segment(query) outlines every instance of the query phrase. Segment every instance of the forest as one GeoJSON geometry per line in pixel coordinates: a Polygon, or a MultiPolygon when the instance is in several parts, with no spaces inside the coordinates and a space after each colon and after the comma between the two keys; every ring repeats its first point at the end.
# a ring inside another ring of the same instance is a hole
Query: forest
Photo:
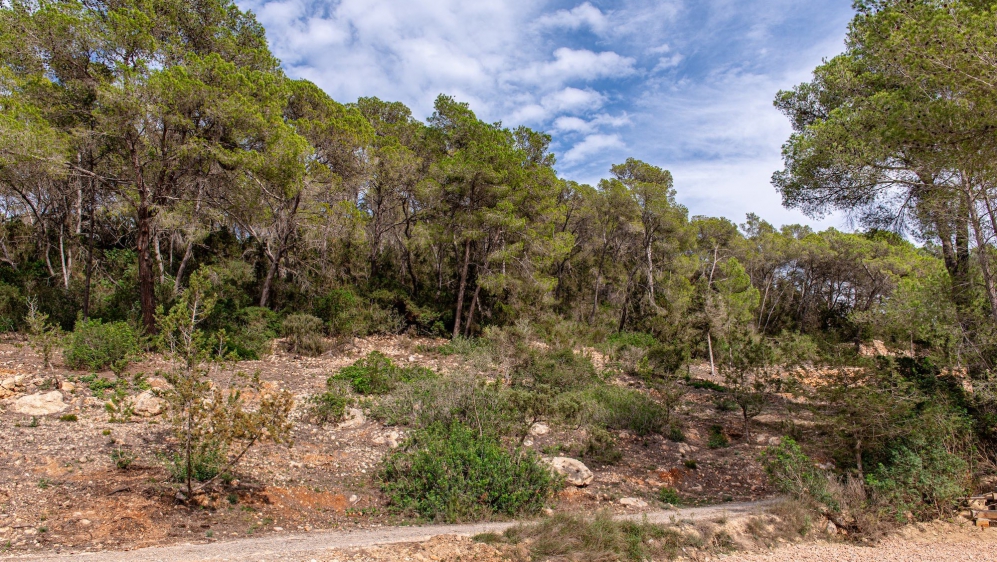
{"type": "Polygon", "coordinates": [[[832,450],[838,475],[851,475],[896,505],[941,504],[991,481],[997,432],[997,208],[997,82],[995,6],[985,0],[857,1],[844,52],[817,66],[810,81],[776,95],[775,104],[794,126],[773,181],[785,204],[815,218],[838,212],[855,231],[772,225],[756,215],[729,218],[693,216],[675,198],[682,185],[661,165],[627,158],[594,187],[560,178],[548,133],[481,121],[465,102],[441,94],[425,121],[403,104],[371,97],[334,101],[312,82],[286,77],[255,17],[228,0],[5,0],[0,3],[0,330],[33,336],[123,326],[143,350],[175,351],[178,307],[193,310],[193,295],[210,295],[212,305],[197,320],[200,350],[185,350],[189,366],[205,358],[257,359],[267,354],[273,338],[288,337],[302,353],[322,353],[322,341],[391,333],[441,337],[466,345],[524,334],[560,349],[627,339],[646,342],[636,370],[664,394],[697,362],[724,379],[747,424],[759,399],[795,388],[773,374],[827,368],[845,374],[814,394],[833,425],[803,448],[832,450]],[[861,354],[875,339],[889,353],[861,354]]]}

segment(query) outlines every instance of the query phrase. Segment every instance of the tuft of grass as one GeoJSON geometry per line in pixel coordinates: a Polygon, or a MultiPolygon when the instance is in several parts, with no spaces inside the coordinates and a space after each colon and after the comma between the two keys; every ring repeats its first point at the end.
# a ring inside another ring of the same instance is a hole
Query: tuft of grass
{"type": "Polygon", "coordinates": [[[727,388],[714,382],[702,379],[690,379],[687,384],[692,388],[704,390],[709,390],[721,393],[727,392],[727,388]]]}
{"type": "Polygon", "coordinates": [[[707,447],[711,449],[725,448],[729,446],[730,442],[724,430],[723,426],[718,425],[714,425],[709,428],[707,447]]]}
{"type": "Polygon", "coordinates": [[[551,559],[590,562],[616,560],[637,562],[675,558],[686,547],[697,547],[701,544],[695,537],[684,534],[674,529],[652,524],[646,521],[616,521],[608,512],[599,512],[592,518],[560,513],[538,523],[513,527],[500,536],[494,535],[482,535],[480,542],[493,541],[527,546],[532,560],[546,560],[551,559]]]}
{"type": "Polygon", "coordinates": [[[686,459],[684,462],[684,466],[689,469],[692,470],[697,470],[698,468],[698,464],[696,460],[694,459],[686,459]]]}
{"type": "Polygon", "coordinates": [[[79,417],[75,414],[65,414],[61,416],[60,416],[59,420],[63,422],[77,422],[79,417]]]}
{"type": "Polygon", "coordinates": [[[683,504],[683,500],[678,491],[673,488],[667,487],[662,487],[658,493],[658,499],[663,503],[670,504],[674,506],[679,506],[683,504]]]}

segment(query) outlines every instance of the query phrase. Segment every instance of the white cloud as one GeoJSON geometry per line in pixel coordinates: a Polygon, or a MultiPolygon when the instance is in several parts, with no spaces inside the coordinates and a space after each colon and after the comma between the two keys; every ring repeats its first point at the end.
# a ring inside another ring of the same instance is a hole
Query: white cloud
{"type": "Polygon", "coordinates": [[[534,64],[520,72],[514,73],[513,77],[527,84],[540,86],[549,85],[558,85],[573,81],[582,81],[613,77],[626,77],[636,72],[635,59],[623,56],[611,51],[597,53],[589,50],[561,47],[554,52],[554,60],[534,64]]]}
{"type": "Polygon", "coordinates": [[[597,34],[604,33],[609,24],[609,20],[602,11],[595,7],[588,1],[570,10],[562,10],[540,17],[535,23],[542,28],[562,28],[574,30],[587,27],[597,34]]]}
{"type": "Polygon", "coordinates": [[[561,116],[554,120],[553,125],[555,131],[569,133],[573,132],[580,133],[591,133],[601,128],[606,127],[618,128],[632,123],[631,119],[625,114],[616,116],[607,114],[599,114],[588,120],[572,116],[561,116]]]}
{"type": "Polygon", "coordinates": [[[566,152],[563,159],[567,163],[576,162],[606,149],[621,149],[626,147],[619,134],[591,134],[566,152]]]}

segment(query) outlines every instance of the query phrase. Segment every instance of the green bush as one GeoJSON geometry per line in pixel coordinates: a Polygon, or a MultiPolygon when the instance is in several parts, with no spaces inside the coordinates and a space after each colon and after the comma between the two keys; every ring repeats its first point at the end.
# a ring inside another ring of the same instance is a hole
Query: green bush
{"type": "Polygon", "coordinates": [[[830,483],[826,474],[817,468],[812,460],[807,456],[793,439],[785,437],[778,446],[767,447],[761,456],[761,462],[772,483],[782,492],[807,505],[824,507],[836,511],[840,509],[840,503],[830,491],[830,483]]]}
{"type": "MultiPolygon", "coordinates": [[[[218,475],[226,460],[226,449],[221,442],[206,439],[193,448],[191,452],[191,475],[193,480],[204,482],[212,479],[218,475]]],[[[185,457],[182,453],[178,452],[169,458],[168,466],[173,482],[186,483],[188,471],[185,457]]]]}
{"type": "Polygon", "coordinates": [[[391,394],[381,397],[372,408],[372,415],[386,424],[423,428],[433,425],[457,421],[473,427],[487,429],[493,434],[499,436],[521,435],[528,428],[524,416],[513,397],[513,392],[500,383],[489,383],[471,375],[423,378],[397,387],[391,394]]]}
{"type": "Polygon", "coordinates": [[[399,383],[408,383],[416,381],[435,378],[436,374],[432,370],[421,367],[398,367],[387,357],[380,352],[374,351],[366,357],[343,369],[333,378],[337,380],[348,381],[355,393],[363,395],[382,395],[393,391],[399,383]]]}
{"type": "Polygon", "coordinates": [[[888,464],[879,464],[872,474],[867,475],[866,480],[882,512],[892,515],[899,521],[904,521],[908,512],[920,519],[927,519],[939,516],[946,510],[955,506],[958,498],[967,495],[969,475],[967,461],[947,451],[939,444],[923,445],[919,447],[899,446],[891,450],[888,464]]]}
{"type": "Polygon", "coordinates": [[[131,360],[140,353],[139,337],[135,330],[126,322],[113,322],[105,324],[98,319],[79,320],[73,332],[68,335],[64,352],[64,358],[67,365],[73,369],[97,371],[109,368],[117,372],[123,371],[131,360]]]}
{"type": "Polygon", "coordinates": [[[287,340],[289,352],[304,355],[315,356],[323,353],[326,348],[323,332],[324,326],[322,320],[309,314],[300,313],[291,315],[284,319],[282,326],[283,332],[287,340]]]}
{"type": "Polygon", "coordinates": [[[596,418],[606,427],[612,429],[629,431],[641,437],[662,432],[666,426],[668,415],[664,408],[649,396],[639,391],[615,386],[605,386],[594,389],[593,396],[598,405],[599,411],[596,418]]]}
{"type": "Polygon", "coordinates": [[[342,420],[347,407],[353,405],[354,399],[348,395],[345,390],[343,381],[339,381],[331,376],[327,381],[327,390],[310,398],[310,412],[312,419],[321,424],[342,420]]]}
{"type": "Polygon", "coordinates": [[[666,487],[662,487],[658,493],[658,499],[663,503],[675,506],[680,506],[683,504],[683,500],[680,494],[674,488],[666,487]]]}
{"type": "Polygon", "coordinates": [[[582,451],[582,455],[585,459],[605,464],[614,464],[618,462],[622,459],[622,453],[618,448],[615,438],[607,430],[600,428],[593,428],[590,432],[589,436],[582,451]]]}
{"type": "Polygon", "coordinates": [[[729,446],[730,443],[723,426],[718,425],[714,425],[709,428],[707,446],[711,449],[725,448],[729,446]]]}
{"type": "Polygon", "coordinates": [[[607,343],[617,348],[622,348],[626,347],[633,348],[651,349],[658,344],[657,340],[652,334],[635,332],[619,332],[611,335],[606,339],[607,343]]]}
{"type": "Polygon", "coordinates": [[[330,333],[335,336],[354,337],[361,337],[373,334],[398,333],[403,326],[403,320],[394,309],[377,304],[376,300],[391,301],[391,294],[375,294],[373,301],[358,296],[348,289],[337,289],[318,300],[315,309],[316,315],[327,323],[330,333]]]}
{"type": "Polygon", "coordinates": [[[234,325],[226,328],[226,355],[231,355],[244,360],[258,360],[269,352],[271,341],[278,336],[280,325],[277,314],[270,309],[259,307],[246,307],[237,312],[234,325]]]}
{"type": "Polygon", "coordinates": [[[549,352],[531,352],[513,371],[513,386],[531,389],[549,388],[558,393],[562,393],[585,388],[599,381],[598,376],[590,360],[586,357],[575,353],[570,349],[564,349],[559,351],[549,352]]]}
{"type": "Polygon", "coordinates": [[[381,487],[394,510],[414,513],[426,519],[451,522],[484,519],[497,515],[512,517],[538,513],[558,489],[559,481],[534,453],[523,450],[508,451],[491,433],[482,433],[458,422],[447,425],[437,424],[413,433],[405,447],[386,458],[380,473],[381,487]]]}

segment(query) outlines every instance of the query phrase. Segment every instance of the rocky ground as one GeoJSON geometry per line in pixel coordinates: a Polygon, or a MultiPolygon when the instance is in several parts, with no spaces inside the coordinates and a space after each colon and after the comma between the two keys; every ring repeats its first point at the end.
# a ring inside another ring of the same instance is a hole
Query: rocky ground
{"type": "MultiPolygon", "coordinates": [[[[256,372],[271,386],[289,389],[296,396],[294,443],[292,448],[264,445],[254,448],[235,472],[236,480],[223,484],[201,505],[192,507],[177,501],[164,460],[172,449],[171,435],[152,390],[166,383],[157,373],[170,366],[159,357],[148,357],[122,375],[136,413],[126,419],[105,407],[110,396],[101,379],[114,380],[114,374],[67,371],[58,356],[48,371],[22,341],[10,338],[0,342],[0,549],[4,553],[58,552],[127,549],[183,542],[209,542],[232,538],[324,529],[359,529],[407,522],[386,512],[374,478],[381,457],[404,437],[404,430],[383,426],[361,414],[337,426],[312,424],[305,419],[305,400],[323,389],[326,378],[375,348],[398,362],[412,362],[442,371],[476,368],[457,356],[444,357],[431,350],[441,342],[400,336],[359,340],[316,358],[299,357],[278,351],[263,360],[242,362],[214,375],[220,384],[235,371],[256,372]],[[133,459],[124,470],[116,465],[121,457],[133,459]]],[[[584,488],[569,486],[556,501],[555,510],[590,511],[602,508],[628,514],[664,507],[656,498],[660,487],[674,487],[692,506],[771,497],[756,454],[779,435],[788,411],[777,406],[760,418],[749,442],[741,437],[740,422],[735,412],[718,413],[707,390],[689,393],[680,414],[686,429],[684,443],[617,433],[624,459],[615,465],[590,465],[594,480],[584,488]],[[705,445],[709,426],[722,424],[735,443],[728,448],[710,449],[705,445]]],[[[526,443],[532,448],[549,452],[584,440],[583,432],[537,427],[526,443]]],[[[640,385],[620,378],[619,384],[640,385]]]]}

